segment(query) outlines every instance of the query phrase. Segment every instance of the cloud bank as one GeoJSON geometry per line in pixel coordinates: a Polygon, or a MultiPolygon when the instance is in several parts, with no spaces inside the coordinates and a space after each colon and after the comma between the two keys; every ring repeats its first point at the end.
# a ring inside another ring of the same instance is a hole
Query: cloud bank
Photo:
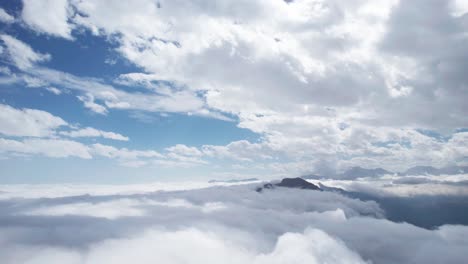
{"type": "MultiPolygon", "coordinates": [[[[370,263],[461,263],[466,257],[466,251],[468,230],[466,226],[444,225],[432,230],[420,228],[409,224],[392,222],[385,219],[385,213],[376,202],[349,198],[334,192],[291,189],[279,187],[259,193],[254,190],[259,183],[234,186],[217,185],[202,189],[171,191],[145,192],[135,190],[132,194],[123,194],[131,188],[105,188],[107,195],[85,195],[42,198],[51,188],[46,188],[34,198],[20,198],[28,194],[17,190],[14,198],[1,198],[2,209],[0,213],[0,243],[3,249],[0,254],[4,263],[100,263],[104,262],[125,263],[137,260],[141,263],[163,262],[168,263],[370,263]]],[[[103,187],[89,185],[86,189],[93,193],[103,187]]],[[[4,193],[12,192],[15,186],[1,186],[4,193]]],[[[69,186],[73,189],[80,186],[69,186]]],[[[57,190],[64,189],[56,186],[57,190]]]]}

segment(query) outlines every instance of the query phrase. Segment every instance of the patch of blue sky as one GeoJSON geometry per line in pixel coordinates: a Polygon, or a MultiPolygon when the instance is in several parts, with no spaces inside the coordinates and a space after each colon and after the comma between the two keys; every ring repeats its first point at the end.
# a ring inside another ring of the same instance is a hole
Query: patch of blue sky
{"type": "Polygon", "coordinates": [[[439,141],[443,142],[447,142],[451,137],[451,135],[443,135],[437,132],[432,130],[422,129],[416,129],[417,132],[426,136],[431,137],[438,140],[439,141]]]}
{"type": "MultiPolygon", "coordinates": [[[[0,98],[2,103],[10,105],[16,108],[29,108],[43,110],[60,117],[72,124],[78,124],[82,127],[90,126],[99,129],[119,133],[130,138],[130,142],[115,142],[115,146],[125,146],[129,148],[153,148],[160,149],[176,144],[185,144],[195,146],[200,146],[204,144],[221,145],[227,144],[232,141],[244,139],[256,142],[260,136],[246,129],[238,128],[235,122],[230,122],[204,117],[190,116],[185,113],[159,113],[109,109],[109,113],[105,116],[94,113],[84,108],[82,104],[76,97],[80,92],[62,87],[56,87],[63,92],[58,96],[42,88],[27,88],[25,82],[21,82],[0,84],[0,98]]],[[[142,70],[122,58],[115,50],[115,44],[105,38],[93,35],[86,31],[73,33],[80,35],[72,41],[34,33],[15,24],[4,26],[4,33],[9,34],[28,44],[36,51],[51,54],[51,60],[40,64],[45,67],[68,73],[81,77],[96,78],[103,82],[122,90],[145,93],[151,92],[142,85],[127,86],[118,84],[113,81],[121,74],[133,72],[142,72],[142,70]],[[114,62],[109,64],[109,59],[114,62]]],[[[14,4],[1,5],[6,10],[13,14],[18,12],[18,3],[14,4]]],[[[177,86],[169,81],[158,80],[151,83],[155,85],[165,85],[177,90],[177,86]]],[[[2,64],[9,67],[11,71],[16,72],[13,66],[2,64]]]]}

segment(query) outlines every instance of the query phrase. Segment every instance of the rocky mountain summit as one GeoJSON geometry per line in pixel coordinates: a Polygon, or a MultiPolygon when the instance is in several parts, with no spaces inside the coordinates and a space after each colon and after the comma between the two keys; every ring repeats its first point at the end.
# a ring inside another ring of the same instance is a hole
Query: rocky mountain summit
{"type": "Polygon", "coordinates": [[[320,187],[316,186],[316,185],[305,180],[301,178],[297,177],[298,178],[285,178],[281,180],[281,182],[275,184],[269,183],[264,184],[262,187],[257,187],[256,190],[257,192],[261,192],[265,189],[273,189],[277,187],[295,188],[298,189],[316,190],[320,190],[321,191],[320,187]]]}

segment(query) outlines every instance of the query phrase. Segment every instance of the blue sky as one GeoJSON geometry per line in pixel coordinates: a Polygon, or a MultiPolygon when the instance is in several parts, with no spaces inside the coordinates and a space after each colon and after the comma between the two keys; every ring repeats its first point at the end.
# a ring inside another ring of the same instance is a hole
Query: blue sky
{"type": "Polygon", "coordinates": [[[466,5],[458,1],[434,2],[424,14],[416,11],[424,2],[385,1],[378,4],[364,1],[338,2],[334,5],[315,1],[265,2],[250,1],[241,5],[227,1],[216,3],[137,0],[132,3],[57,0],[39,3],[31,0],[0,3],[0,182],[16,183],[71,182],[139,182],[165,180],[205,180],[215,178],[265,178],[312,173],[335,173],[354,166],[370,168],[380,167],[395,171],[418,165],[447,166],[468,164],[468,124],[466,58],[468,53],[466,5]]]}

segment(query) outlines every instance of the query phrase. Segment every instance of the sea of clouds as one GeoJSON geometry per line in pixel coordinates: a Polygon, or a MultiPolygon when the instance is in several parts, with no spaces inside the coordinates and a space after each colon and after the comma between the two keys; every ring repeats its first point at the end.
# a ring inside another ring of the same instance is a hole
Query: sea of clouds
{"type": "MultiPolygon", "coordinates": [[[[337,192],[304,190],[278,187],[257,192],[255,188],[262,185],[260,181],[245,184],[171,183],[159,183],[140,185],[6,185],[0,186],[0,258],[2,263],[228,263],[462,263],[468,258],[468,226],[443,224],[434,228],[423,228],[407,223],[390,221],[384,208],[373,200],[360,200],[337,192]]],[[[388,196],[419,195],[400,190],[424,184],[423,189],[429,190],[427,181],[416,182],[391,179],[387,176],[380,179],[358,180],[357,184],[346,186],[350,191],[357,186],[376,186],[370,193],[381,193],[388,196]]],[[[345,186],[346,182],[334,181],[335,185],[345,186]]],[[[448,188],[446,183],[438,183],[441,188],[448,188]]],[[[458,176],[461,181],[465,176],[458,176]]]]}

